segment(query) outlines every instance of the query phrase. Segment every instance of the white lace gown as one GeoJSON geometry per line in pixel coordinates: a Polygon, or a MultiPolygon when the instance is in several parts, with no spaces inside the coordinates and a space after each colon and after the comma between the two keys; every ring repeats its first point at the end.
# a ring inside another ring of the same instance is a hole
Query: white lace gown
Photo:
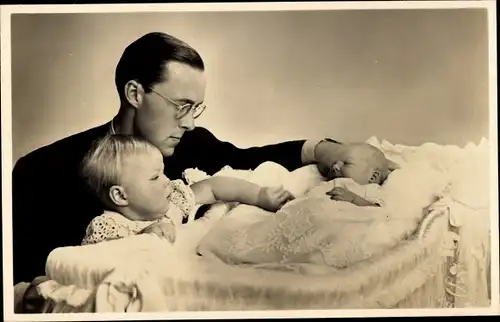
{"type": "Polygon", "coordinates": [[[377,185],[361,186],[349,179],[336,179],[313,188],[306,196],[298,198],[287,204],[275,214],[254,208],[255,214],[248,213],[252,219],[229,215],[221,220],[204,238],[199,246],[198,251],[202,256],[215,257],[229,264],[276,264],[307,263],[331,266],[340,268],[364,259],[395,245],[405,233],[405,229],[399,229],[400,234],[390,233],[401,227],[402,221],[392,216],[390,210],[384,207],[359,207],[347,202],[331,200],[325,193],[338,186],[344,187],[369,200],[384,205],[382,190],[377,185]]]}
{"type": "MultiPolygon", "coordinates": [[[[122,238],[139,233],[142,230],[153,223],[162,219],[151,221],[134,221],[130,220],[116,212],[108,211],[104,211],[103,214],[94,218],[87,227],[85,235],[82,241],[82,245],[93,244],[108,240],[112,240],[122,238]]],[[[190,187],[186,185],[180,180],[174,180],[172,183],[174,189],[169,198],[172,204],[169,210],[164,216],[168,218],[176,225],[180,225],[183,219],[190,216],[191,212],[195,210],[195,201],[194,194],[190,187]]]]}

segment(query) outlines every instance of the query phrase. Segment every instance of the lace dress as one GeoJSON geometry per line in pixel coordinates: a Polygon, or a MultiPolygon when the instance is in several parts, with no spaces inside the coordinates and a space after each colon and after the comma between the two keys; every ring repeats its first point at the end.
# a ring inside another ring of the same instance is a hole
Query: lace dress
{"type": "Polygon", "coordinates": [[[190,214],[194,211],[195,205],[195,201],[194,194],[190,187],[186,185],[180,180],[174,180],[172,183],[174,189],[169,198],[172,204],[164,218],[152,221],[134,221],[130,220],[116,212],[106,211],[101,215],[94,218],[87,227],[85,236],[82,241],[82,245],[98,243],[104,241],[122,238],[139,233],[143,229],[152,224],[166,218],[176,224],[181,223],[184,218],[189,218],[190,214]]]}
{"type": "Polygon", "coordinates": [[[349,179],[336,179],[312,189],[306,196],[298,198],[288,203],[275,214],[270,213],[258,215],[261,210],[255,209],[254,220],[250,222],[228,214],[204,237],[198,249],[201,256],[214,256],[229,264],[272,264],[305,263],[324,264],[335,267],[344,267],[369,257],[397,243],[401,236],[389,233],[401,225],[400,221],[392,217],[390,211],[383,207],[359,207],[344,201],[332,201],[324,194],[335,187],[344,187],[369,200],[384,205],[384,196],[380,188],[375,185],[361,186],[349,179]]]}

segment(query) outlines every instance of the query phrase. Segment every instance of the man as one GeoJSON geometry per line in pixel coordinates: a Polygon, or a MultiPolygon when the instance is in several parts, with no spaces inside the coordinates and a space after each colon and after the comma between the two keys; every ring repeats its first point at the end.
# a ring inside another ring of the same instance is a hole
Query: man
{"type": "Polygon", "coordinates": [[[275,161],[291,171],[308,163],[317,163],[325,175],[336,160],[350,161],[352,149],[349,145],[342,145],[334,141],[292,141],[268,146],[240,149],[229,143],[220,141],[206,129],[195,126],[194,121],[204,110],[205,81],[203,60],[195,50],[180,40],[163,33],[150,33],[138,39],[126,48],[117,66],[115,81],[121,104],[119,111],[111,122],[71,136],[29,153],[18,161],[13,171],[13,230],[14,282],[30,281],[37,276],[43,275],[47,256],[54,248],[80,244],[87,225],[92,218],[102,213],[103,207],[86,189],[79,176],[80,162],[94,140],[109,133],[131,134],[143,137],[159,148],[164,156],[165,174],[171,179],[181,178],[183,170],[196,167],[212,175],[226,165],[239,169],[252,169],[266,161],[275,161]]]}

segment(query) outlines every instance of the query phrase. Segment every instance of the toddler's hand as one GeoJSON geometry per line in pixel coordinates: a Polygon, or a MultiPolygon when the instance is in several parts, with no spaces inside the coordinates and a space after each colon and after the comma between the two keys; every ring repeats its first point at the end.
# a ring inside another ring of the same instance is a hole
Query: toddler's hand
{"type": "Polygon", "coordinates": [[[351,202],[351,203],[355,200],[356,196],[354,193],[342,187],[335,187],[335,188],[328,192],[327,191],[327,195],[329,195],[331,200],[342,201],[351,202]]]}
{"type": "Polygon", "coordinates": [[[281,187],[264,187],[260,190],[259,197],[259,205],[260,207],[273,212],[278,210],[287,202],[294,199],[294,196],[290,192],[286,190],[281,187]]]}
{"type": "Polygon", "coordinates": [[[165,238],[170,242],[174,244],[176,237],[175,225],[174,224],[170,219],[166,218],[159,221],[148,226],[141,231],[140,234],[154,234],[160,237],[165,238]]]}

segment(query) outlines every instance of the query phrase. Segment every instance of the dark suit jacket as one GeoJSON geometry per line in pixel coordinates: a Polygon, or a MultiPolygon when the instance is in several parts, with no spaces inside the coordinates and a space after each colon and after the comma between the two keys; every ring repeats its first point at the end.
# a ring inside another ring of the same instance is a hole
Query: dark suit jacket
{"type": "MultiPolygon", "coordinates": [[[[36,150],[18,160],[13,171],[13,260],[14,282],[31,281],[34,277],[45,274],[45,264],[48,254],[57,247],[79,245],[85,233],[86,227],[92,219],[102,213],[103,206],[87,189],[78,175],[80,162],[94,140],[105,135],[109,129],[109,123],[98,127],[76,134],[36,150]]],[[[197,168],[212,175],[224,166],[229,165],[236,169],[253,169],[265,161],[273,161],[282,165],[291,171],[301,166],[301,151],[304,140],[246,149],[240,149],[230,143],[220,141],[209,131],[198,126],[192,131],[187,131],[171,157],[164,159],[166,175],[171,179],[181,179],[183,171],[188,168],[197,168]]]]}

